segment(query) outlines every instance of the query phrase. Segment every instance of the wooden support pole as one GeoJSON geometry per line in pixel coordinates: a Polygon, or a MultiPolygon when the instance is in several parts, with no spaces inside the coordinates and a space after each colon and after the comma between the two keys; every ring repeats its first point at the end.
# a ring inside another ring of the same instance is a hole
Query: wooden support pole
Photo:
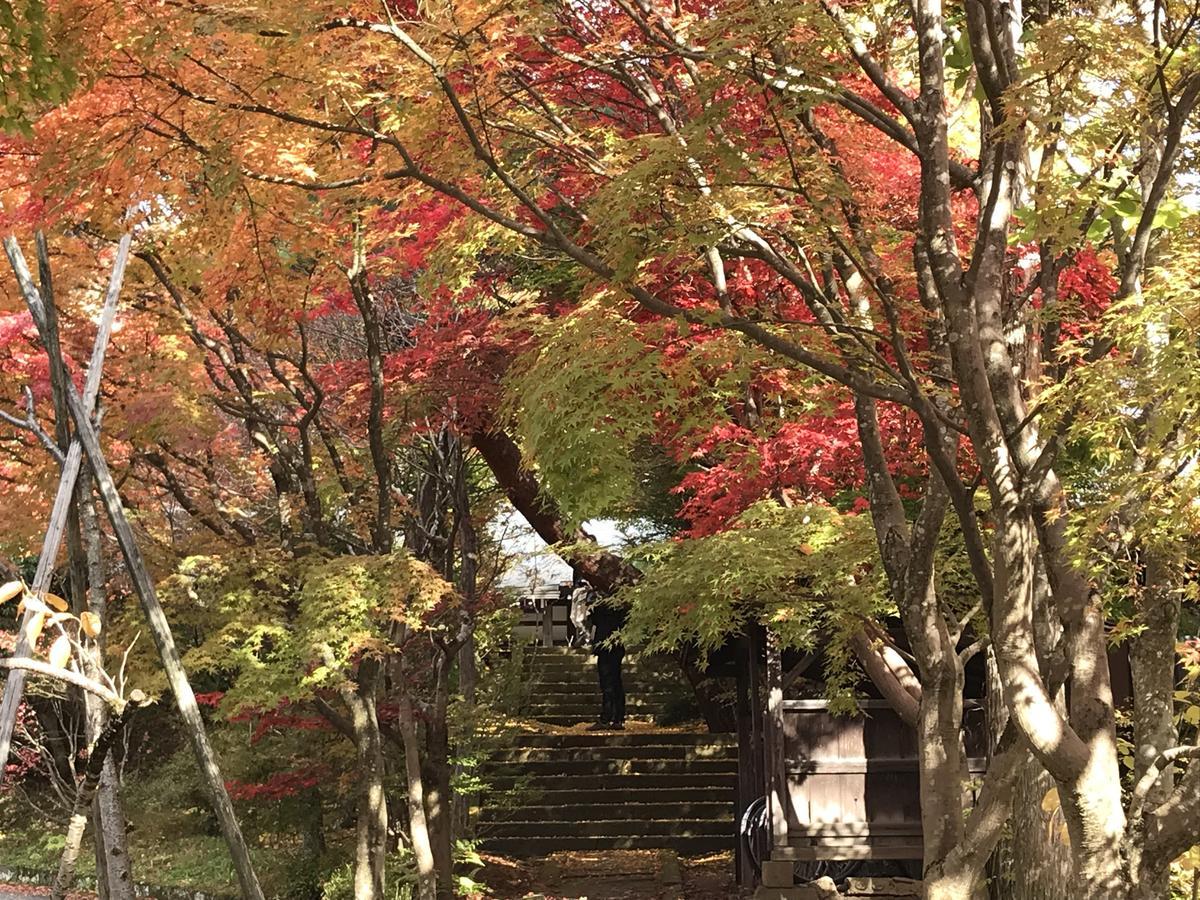
{"type": "MultiPolygon", "coordinates": [[[[55,564],[64,536],[82,460],[82,444],[73,439],[63,465],[56,496],[31,589],[35,595],[49,590],[55,564]]],[[[85,383],[82,406],[89,410],[94,408],[99,389],[102,367],[112,329],[132,237],[126,235],[120,242],[99,322],[85,383]]],[[[8,761],[17,714],[25,686],[26,670],[22,668],[10,669],[0,707],[0,779],[8,761]]],[[[4,247],[12,268],[40,333],[45,333],[46,314],[41,297],[20,248],[13,237],[4,238],[4,247]]],[[[28,610],[20,622],[13,659],[29,658],[32,650],[27,637],[27,627],[34,614],[28,610]]],[[[58,350],[55,340],[47,352],[58,350]]],[[[51,367],[59,362],[52,358],[51,367]]]]}
{"type": "Polygon", "coordinates": [[[96,484],[149,627],[191,743],[201,775],[237,872],[243,895],[248,900],[265,900],[232,804],[226,790],[215,751],[208,739],[207,732],[168,622],[141,554],[95,432],[78,392],[73,384],[67,384],[67,398],[77,435],[88,457],[96,484]]]}
{"type": "MultiPolygon", "coordinates": [[[[90,411],[99,388],[100,365],[89,367],[83,398],[72,381],[65,384],[67,405],[76,430],[71,452],[81,446],[91,465],[93,476],[139,600],[190,741],[203,782],[229,850],[245,900],[265,900],[220,771],[218,759],[209,739],[179,652],[102,451],[90,411]],[[92,402],[86,402],[90,389],[92,402]]],[[[10,237],[3,242],[29,308],[40,333],[46,335],[46,319],[42,301],[16,240],[10,237]]],[[[115,307],[132,238],[127,234],[121,241],[106,304],[115,307]]],[[[60,543],[66,522],[66,510],[72,497],[81,457],[67,485],[68,470],[65,466],[59,492],[66,495],[61,523],[55,539],[60,543]]],[[[59,545],[49,546],[50,534],[40,562],[52,567],[59,545]]],[[[113,322],[110,318],[103,337],[105,345],[113,322]]],[[[51,366],[60,365],[62,359],[50,359],[51,366]]],[[[47,352],[52,352],[58,347],[52,340],[47,352]]],[[[15,692],[6,691],[5,702],[15,692]]]]}
{"type": "Polygon", "coordinates": [[[553,636],[553,602],[547,599],[544,603],[542,613],[542,646],[547,647],[552,647],[554,643],[553,636]]]}
{"type": "Polygon", "coordinates": [[[772,851],[786,847],[789,842],[787,806],[790,802],[790,795],[785,768],[784,751],[782,661],[778,637],[768,629],[766,633],[766,675],[767,705],[765,721],[766,743],[767,793],[771,827],[771,843],[772,851]]]}
{"type": "MultiPolygon", "coordinates": [[[[751,668],[756,666],[750,636],[745,634],[737,636],[735,653],[736,683],[735,714],[738,745],[738,777],[735,807],[735,822],[740,825],[749,806],[763,796],[764,790],[761,775],[763,763],[759,742],[754,732],[753,706],[757,702],[751,677],[751,668]]],[[[740,838],[737,844],[735,859],[738,884],[744,887],[754,887],[754,868],[740,838]]]]}

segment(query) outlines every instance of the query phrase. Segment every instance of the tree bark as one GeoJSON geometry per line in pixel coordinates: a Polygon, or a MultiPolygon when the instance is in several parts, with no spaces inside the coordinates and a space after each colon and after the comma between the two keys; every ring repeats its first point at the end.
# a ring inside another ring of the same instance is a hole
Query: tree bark
{"type": "Polygon", "coordinates": [[[378,689],[382,674],[381,666],[373,660],[360,661],[357,686],[347,684],[342,689],[342,695],[350,711],[356,751],[359,784],[354,870],[355,900],[384,900],[386,885],[387,828],[388,821],[384,779],[385,769],[381,734],[376,711],[378,689]]]}
{"type": "MultiPolygon", "coordinates": [[[[1144,564],[1145,584],[1138,602],[1137,613],[1144,628],[1131,641],[1130,654],[1133,694],[1134,758],[1134,784],[1138,783],[1163,753],[1177,744],[1174,710],[1176,647],[1181,606],[1178,594],[1171,590],[1152,551],[1144,564]]],[[[1171,798],[1175,785],[1175,767],[1169,764],[1164,766],[1145,798],[1149,808],[1157,807],[1171,798]]],[[[1149,896],[1169,896],[1169,870],[1164,868],[1161,872],[1145,878],[1141,889],[1149,896]]]]}
{"type": "Polygon", "coordinates": [[[417,900],[435,900],[437,888],[437,875],[426,816],[424,790],[421,770],[420,751],[416,725],[411,700],[402,688],[398,704],[398,723],[404,748],[404,757],[408,791],[408,808],[411,840],[418,871],[417,900]]]}
{"type": "MultiPolygon", "coordinates": [[[[534,474],[524,467],[519,446],[502,431],[480,431],[471,436],[472,443],[479,451],[511,503],[543,540],[552,545],[571,542],[586,545],[595,541],[581,529],[571,534],[563,525],[561,513],[554,500],[543,492],[534,474]]],[[[617,555],[598,548],[593,552],[574,546],[565,560],[598,591],[609,596],[621,585],[636,582],[641,576],[639,570],[617,555]]]]}
{"type": "Polygon", "coordinates": [[[131,716],[143,698],[137,697],[111,718],[97,741],[91,746],[89,759],[82,782],[77,790],[74,806],[69,820],[65,843],[58,870],[51,889],[51,897],[55,900],[62,900],[73,881],[83,836],[100,780],[104,762],[108,759],[113,746],[123,732],[131,716]]]}
{"type": "MultiPolygon", "coordinates": [[[[104,760],[93,810],[95,824],[94,839],[98,853],[97,880],[110,900],[134,900],[133,884],[124,811],[120,796],[120,778],[115,751],[104,760]]],[[[77,494],[77,512],[86,553],[87,607],[101,624],[100,634],[92,641],[92,665],[98,669],[102,667],[108,617],[102,538],[95,510],[90,472],[85,472],[77,494]]],[[[93,741],[103,732],[108,715],[107,708],[94,697],[86,696],[88,741],[93,741]]]]}
{"type": "Polygon", "coordinates": [[[441,651],[435,666],[434,698],[426,726],[426,754],[425,761],[428,774],[424,796],[431,847],[437,879],[436,894],[438,900],[453,900],[453,806],[448,725],[449,689],[449,671],[454,656],[441,651]]]}

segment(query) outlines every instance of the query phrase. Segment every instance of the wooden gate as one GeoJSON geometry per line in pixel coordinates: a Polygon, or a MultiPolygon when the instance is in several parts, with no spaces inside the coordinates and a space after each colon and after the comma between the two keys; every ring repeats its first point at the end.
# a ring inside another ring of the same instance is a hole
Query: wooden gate
{"type": "MultiPolygon", "coordinates": [[[[782,750],[768,769],[768,794],[772,823],[771,859],[800,861],[869,859],[921,860],[923,852],[916,732],[901,720],[885,700],[862,700],[859,715],[833,715],[824,700],[780,700],[775,718],[780,737],[766,742],[782,750]]],[[[980,774],[986,769],[986,734],[982,707],[973,702],[966,708],[965,728],[969,770],[980,774]]]]}

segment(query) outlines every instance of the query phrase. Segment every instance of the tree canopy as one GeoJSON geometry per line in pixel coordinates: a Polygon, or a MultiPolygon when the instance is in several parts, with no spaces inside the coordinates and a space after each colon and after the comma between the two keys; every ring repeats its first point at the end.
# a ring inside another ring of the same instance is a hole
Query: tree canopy
{"type": "MultiPolygon", "coordinates": [[[[896,707],[921,740],[926,897],[971,897],[1005,828],[1018,779],[1044,770],[1061,800],[1080,897],[1155,897],[1200,827],[1197,727],[1175,669],[1177,645],[1194,620],[1199,440],[1196,331],[1200,312],[1196,137],[1200,96],[1200,7],[1193,2],[882,3],[742,0],[558,2],[117,4],[0,4],[15,61],[0,70],[0,218],[8,231],[51,235],[60,331],[69,368],[84,359],[114,242],[132,232],[136,260],[104,380],[102,438],[173,618],[199,635],[185,656],[236,712],[312,703],[354,746],[362,780],[356,896],[383,896],[385,706],[406,763],[415,757],[420,710],[438,787],[448,795],[450,678],[471,698],[476,630],[506,604],[494,587],[504,555],[487,526],[507,502],[603,593],[630,607],[629,641],[706,651],[759,624],[788,646],[827,654],[830,695],[844,704],[867,683],[896,707]],[[990,769],[968,812],[961,731],[965,669],[982,659],[998,709],[990,769]],[[657,539],[620,558],[589,543],[583,523],[598,516],[642,523],[657,539]],[[1108,649],[1126,646],[1136,688],[1129,723],[1118,722],[1108,649]]],[[[0,491],[31,514],[9,523],[0,545],[13,558],[31,554],[59,475],[34,418],[53,408],[52,366],[15,283],[6,280],[0,329],[0,390],[19,429],[3,435],[0,491]]],[[[448,882],[449,836],[413,845],[424,889],[448,882]]],[[[410,826],[425,829],[421,800],[410,797],[410,826]]]]}

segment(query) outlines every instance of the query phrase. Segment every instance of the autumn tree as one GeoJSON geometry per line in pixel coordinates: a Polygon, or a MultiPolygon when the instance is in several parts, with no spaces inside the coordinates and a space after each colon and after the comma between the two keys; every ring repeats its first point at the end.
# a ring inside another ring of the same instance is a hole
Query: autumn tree
{"type": "MultiPolygon", "coordinates": [[[[423,272],[456,292],[473,280],[518,312],[530,294],[566,292],[577,307],[555,319],[542,340],[625,351],[617,367],[579,351],[533,407],[514,404],[527,450],[550,477],[562,473],[563,535],[628,487],[604,481],[604,465],[573,495],[567,478],[587,439],[606,462],[698,399],[633,352],[639,344],[680,366],[702,358],[709,332],[729,356],[771,357],[793,385],[817,384],[855,424],[857,458],[887,599],[900,616],[916,665],[898,667],[884,642],[856,640],[858,660],[919,732],[928,897],[971,897],[1007,818],[1012,786],[1032,758],[1054,778],[1067,820],[1081,897],[1156,897],[1165,867],[1191,844],[1200,812],[1200,767],[1182,765],[1195,748],[1174,745],[1170,719],[1176,600],[1185,588],[1187,552],[1175,519],[1114,541],[1098,541],[1085,512],[1106,507],[1105,528],[1157,518],[1147,497],[1188,487],[1190,418],[1145,385],[1114,382],[1133,403],[1101,427],[1081,387],[1115,352],[1151,372],[1178,372],[1174,343],[1188,334],[1153,298],[1189,269],[1191,224],[1177,200],[1200,84],[1195,67],[1197,9],[1186,4],[1023,7],[973,0],[960,9],[923,1],[901,11],[834,4],[459,4],[437,7],[174,9],[162,16],[96,17],[101,39],[85,63],[94,85],[34,129],[42,150],[26,200],[32,213],[64,182],[96,185],[59,214],[116,222],[132,200],[203,228],[205,205],[242,209],[242,228],[262,227],[251,210],[288,208],[297,245],[310,246],[331,212],[400,211],[403,225],[438,243],[423,272]],[[1124,802],[1106,648],[1112,566],[1122,572],[1136,602],[1136,783],[1124,802]],[[968,816],[963,814],[962,681],[966,659],[984,651],[995,668],[1007,715],[989,773],[968,816]],[[950,522],[959,532],[976,601],[963,612],[941,591],[939,537],[950,522]],[[1116,508],[1088,497],[1105,460],[1136,460],[1116,508]],[[538,252],[540,280],[487,276],[495,259],[538,252]],[[565,446],[546,421],[565,411],[598,425],[565,446]],[[907,420],[920,437],[897,446],[887,428],[907,420]],[[1084,435],[1095,443],[1083,465],[1069,451],[1084,435]],[[607,379],[583,393],[573,372],[607,379]],[[662,336],[635,333],[658,321],[662,336]]],[[[234,266],[208,273],[223,292],[247,289],[234,266]]],[[[718,426],[753,404],[723,394],[718,426]]],[[[709,390],[713,372],[700,362],[690,369],[696,395],[709,390]]],[[[302,268],[311,254],[286,245],[276,256],[302,268]]],[[[794,417],[792,392],[766,419],[794,417]]],[[[241,264],[275,267],[266,252],[241,264]]],[[[704,431],[681,428],[681,446],[704,431]]]]}

